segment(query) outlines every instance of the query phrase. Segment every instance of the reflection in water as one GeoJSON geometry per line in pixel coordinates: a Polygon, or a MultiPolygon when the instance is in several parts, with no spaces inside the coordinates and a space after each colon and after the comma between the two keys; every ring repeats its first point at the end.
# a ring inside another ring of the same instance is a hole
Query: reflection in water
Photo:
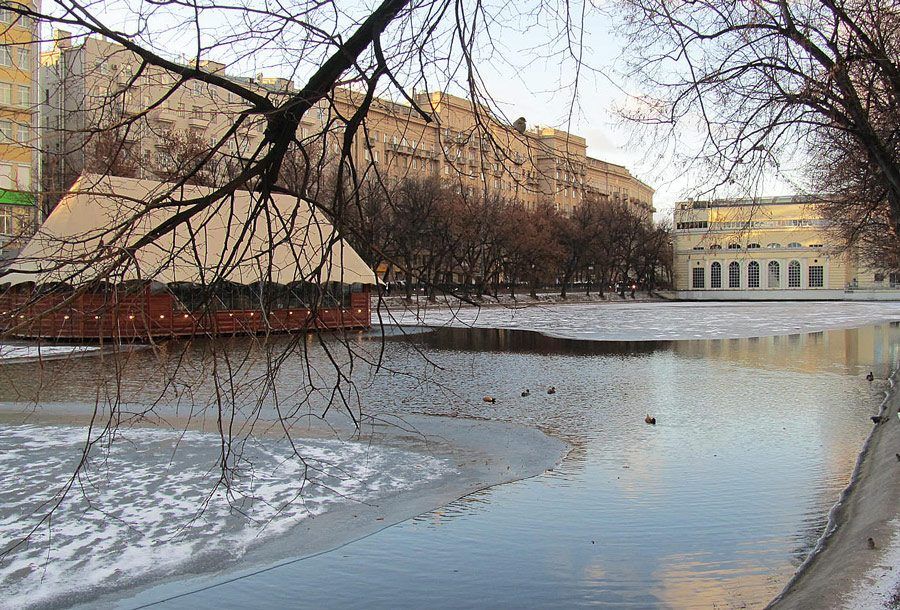
{"type": "MultiPolygon", "coordinates": [[[[373,414],[420,412],[494,418],[537,426],[572,443],[573,450],[559,467],[535,479],[484,491],[330,553],[182,598],[171,605],[217,608],[222,598],[259,608],[279,608],[302,599],[307,606],[431,607],[494,606],[569,606],[591,604],[685,607],[760,605],[776,594],[821,534],[829,508],[846,484],[886,384],[865,382],[869,369],[882,379],[897,362],[900,331],[895,324],[860,329],[775,337],[675,342],[602,343],[553,339],[526,332],[448,328],[385,344],[384,369],[377,373],[357,360],[360,403],[373,414]],[[647,412],[658,418],[657,427],[642,423],[647,412]],[[485,393],[499,398],[495,405],[481,402],[485,393]],[[552,384],[559,390],[551,396],[544,390],[552,384]]],[[[132,355],[123,383],[127,400],[136,405],[158,398],[176,357],[184,370],[157,409],[162,412],[209,400],[209,352],[199,343],[132,355]]],[[[45,409],[76,410],[71,393],[92,397],[90,379],[111,375],[94,360],[45,364],[40,395],[45,409]]],[[[7,366],[0,380],[0,399],[11,400],[35,393],[34,367],[7,366]]],[[[241,373],[247,381],[260,376],[260,357],[273,347],[235,339],[230,348],[233,362],[248,357],[241,373]]],[[[287,359],[278,373],[279,388],[301,388],[311,374],[300,356],[287,359]]],[[[376,359],[381,343],[360,335],[355,349],[376,359]]],[[[308,354],[313,369],[328,369],[322,352],[311,345],[308,354]]],[[[271,404],[262,403],[255,413],[271,417],[271,404]]],[[[159,593],[180,592],[176,585],[159,593]]]]}

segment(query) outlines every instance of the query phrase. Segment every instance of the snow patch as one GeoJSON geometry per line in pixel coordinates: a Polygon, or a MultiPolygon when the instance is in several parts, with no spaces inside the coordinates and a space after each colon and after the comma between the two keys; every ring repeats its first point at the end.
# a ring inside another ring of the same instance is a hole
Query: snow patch
{"type": "Polygon", "coordinates": [[[229,460],[237,469],[229,491],[215,488],[222,447],[219,435],[156,429],[131,429],[93,447],[87,465],[49,522],[40,523],[41,518],[58,499],[58,493],[70,480],[89,435],[86,427],[0,426],[0,550],[12,549],[0,562],[0,608],[21,608],[63,599],[75,593],[90,594],[183,572],[190,563],[217,565],[238,558],[261,539],[281,534],[310,516],[319,515],[339,504],[371,501],[454,472],[448,461],[395,449],[335,440],[294,440],[305,463],[292,454],[289,444],[271,439],[234,442],[229,460]],[[32,538],[16,546],[30,533],[32,538]]]}
{"type": "Polygon", "coordinates": [[[890,599],[900,586],[900,519],[894,519],[891,523],[893,534],[886,551],[883,555],[880,563],[866,573],[843,606],[846,610],[870,610],[878,608],[890,608],[890,599]]]}

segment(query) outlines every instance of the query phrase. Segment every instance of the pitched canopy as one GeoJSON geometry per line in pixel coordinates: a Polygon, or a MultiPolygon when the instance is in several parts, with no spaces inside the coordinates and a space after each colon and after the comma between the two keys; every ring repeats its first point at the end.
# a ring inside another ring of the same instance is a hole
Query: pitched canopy
{"type": "Polygon", "coordinates": [[[154,280],[162,283],[183,282],[208,284],[221,279],[245,285],[263,281],[284,284],[300,281],[376,284],[374,273],[348,244],[338,237],[331,223],[309,203],[288,195],[274,194],[266,201],[257,193],[239,191],[210,205],[173,230],[134,251],[125,264],[111,271],[109,262],[128,250],[136,241],[179,212],[188,209],[190,201],[210,194],[213,189],[197,186],[180,186],[154,181],[109,176],[83,175],[63,198],[4,274],[0,273],[0,284],[64,282],[75,286],[94,281],[154,280]]]}

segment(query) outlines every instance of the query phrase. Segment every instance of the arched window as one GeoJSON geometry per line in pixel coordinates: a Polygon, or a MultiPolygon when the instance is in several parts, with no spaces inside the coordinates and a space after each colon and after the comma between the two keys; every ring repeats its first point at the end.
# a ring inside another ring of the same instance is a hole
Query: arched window
{"type": "Polygon", "coordinates": [[[740,263],[734,261],[729,264],[729,288],[740,288],[740,263]]]}
{"type": "Polygon", "coordinates": [[[708,248],[711,250],[721,250],[721,245],[717,244],[713,244],[708,248]]]}
{"type": "Polygon", "coordinates": [[[799,288],[801,284],[801,266],[799,261],[794,260],[789,263],[788,272],[788,287],[793,288],[799,288]]]}
{"type": "Polygon", "coordinates": [[[780,288],[780,264],[776,261],[770,261],[768,264],[768,288],[780,288]]]}
{"type": "Polygon", "coordinates": [[[748,243],[747,248],[748,249],[758,249],[761,247],[759,243],[748,243]]]}
{"type": "Polygon", "coordinates": [[[738,250],[740,249],[740,245],[735,243],[732,243],[727,246],[727,248],[733,250],[738,250]]]}
{"type": "Polygon", "coordinates": [[[767,248],[773,249],[777,249],[782,247],[781,244],[772,242],[774,243],[771,243],[767,244],[767,248]]]}
{"type": "Polygon", "coordinates": [[[759,288],[760,284],[760,270],[759,263],[755,261],[751,261],[748,266],[748,288],[759,288]]]}
{"type": "Polygon", "coordinates": [[[795,249],[802,248],[802,244],[801,244],[797,242],[790,242],[787,247],[793,249],[795,249]]]}
{"type": "Polygon", "coordinates": [[[721,288],[722,279],[722,275],[721,264],[718,262],[713,262],[711,266],[710,281],[710,287],[714,289],[721,288]]]}

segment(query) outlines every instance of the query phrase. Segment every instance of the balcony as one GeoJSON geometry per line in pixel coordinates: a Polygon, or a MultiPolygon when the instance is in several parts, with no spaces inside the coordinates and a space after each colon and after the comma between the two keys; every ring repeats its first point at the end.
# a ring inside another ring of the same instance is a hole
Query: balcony
{"type": "Polygon", "coordinates": [[[190,127],[196,129],[201,130],[205,130],[209,124],[209,120],[204,117],[198,116],[192,116],[188,118],[188,123],[190,127]]]}
{"type": "Polygon", "coordinates": [[[150,118],[153,120],[164,123],[170,123],[174,124],[178,118],[178,113],[175,111],[168,108],[161,107],[155,109],[150,112],[150,118]]]}

